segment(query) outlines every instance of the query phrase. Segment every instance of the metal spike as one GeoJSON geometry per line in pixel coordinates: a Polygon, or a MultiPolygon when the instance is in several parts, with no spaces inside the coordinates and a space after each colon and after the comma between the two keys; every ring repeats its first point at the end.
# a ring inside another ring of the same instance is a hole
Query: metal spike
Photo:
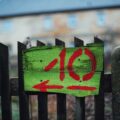
{"type": "Polygon", "coordinates": [[[57,46],[62,45],[60,46],[65,46],[65,45],[64,41],[62,41],[56,38],[55,41],[55,45],[57,46]]]}
{"type": "Polygon", "coordinates": [[[37,46],[45,46],[45,43],[41,42],[42,41],[37,40],[37,46]]]}
{"type": "Polygon", "coordinates": [[[75,47],[79,47],[84,45],[84,41],[76,37],[74,37],[74,41],[75,47]]]}
{"type": "Polygon", "coordinates": [[[94,42],[97,43],[103,43],[103,41],[99,38],[96,36],[94,38],[94,42]]]}

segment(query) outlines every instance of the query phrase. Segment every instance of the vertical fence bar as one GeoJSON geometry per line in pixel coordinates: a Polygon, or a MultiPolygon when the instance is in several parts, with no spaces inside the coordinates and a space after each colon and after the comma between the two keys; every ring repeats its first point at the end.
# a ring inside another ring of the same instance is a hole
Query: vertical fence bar
{"type": "Polygon", "coordinates": [[[8,47],[2,44],[0,44],[0,73],[1,89],[1,99],[2,115],[2,120],[12,120],[12,116],[11,105],[11,99],[10,90],[9,75],[9,65],[8,58],[9,56],[8,51],[8,47]]]}
{"type": "MultiPolygon", "coordinates": [[[[66,120],[66,95],[64,94],[59,94],[58,92],[57,97],[57,120],[66,120]]],[[[55,40],[55,45],[57,46],[61,46],[65,47],[65,43],[62,41],[58,39],[55,40]]]]}
{"type": "Polygon", "coordinates": [[[101,75],[100,86],[100,90],[99,95],[96,95],[95,98],[95,120],[104,120],[104,105],[105,107],[104,102],[104,86],[103,88],[104,84],[104,73],[103,71],[101,75]]]}
{"type": "MultiPolygon", "coordinates": [[[[76,120],[85,120],[85,97],[76,97],[76,120]]],[[[75,47],[82,47],[84,44],[83,40],[81,40],[75,37],[74,40],[75,47]]]]}
{"type": "Polygon", "coordinates": [[[19,101],[20,115],[20,120],[30,120],[29,117],[29,96],[25,94],[24,89],[24,83],[23,68],[23,64],[22,60],[23,60],[22,54],[23,50],[27,49],[25,48],[27,47],[23,44],[19,42],[18,43],[18,78],[19,82],[18,80],[19,88],[19,101]]]}
{"type": "Polygon", "coordinates": [[[112,101],[113,115],[113,120],[120,120],[120,47],[118,47],[113,51],[112,58],[112,101]]]}
{"type": "MultiPolygon", "coordinates": [[[[38,120],[48,120],[48,110],[47,107],[48,109],[47,102],[47,94],[45,93],[40,93],[38,96],[38,120]]],[[[37,46],[45,46],[45,44],[39,41],[37,41],[37,46]]]]}
{"type": "MultiPolygon", "coordinates": [[[[104,102],[104,66],[103,68],[103,72],[101,74],[100,84],[99,95],[96,95],[95,98],[95,120],[104,120],[104,107],[105,109],[104,105],[105,107],[104,102]]],[[[96,37],[94,39],[95,44],[96,43],[102,43],[104,45],[103,41],[96,37]]]]}

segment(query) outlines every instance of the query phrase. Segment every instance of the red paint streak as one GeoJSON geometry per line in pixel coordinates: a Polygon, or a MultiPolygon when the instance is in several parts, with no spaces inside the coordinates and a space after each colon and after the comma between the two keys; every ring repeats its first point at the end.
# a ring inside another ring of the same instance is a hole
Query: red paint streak
{"type": "Polygon", "coordinates": [[[58,61],[57,57],[56,59],[55,59],[47,65],[44,69],[46,71],[48,71],[53,68],[58,61]]]}
{"type": "Polygon", "coordinates": [[[96,59],[92,52],[88,49],[86,47],[85,52],[85,53],[88,57],[89,55],[90,61],[91,59],[92,68],[91,72],[88,73],[83,76],[83,81],[85,81],[90,80],[93,76],[95,72],[96,68],[96,59]]]}
{"type": "Polygon", "coordinates": [[[96,90],[96,87],[83,86],[68,86],[67,89],[74,90],[81,90],[88,91],[92,91],[96,90]]]}
{"type": "Polygon", "coordinates": [[[47,81],[44,81],[40,83],[33,86],[33,88],[40,90],[42,92],[47,92],[47,89],[62,89],[64,87],[60,85],[47,85],[49,81],[50,80],[45,80],[47,81]]]}
{"type": "Polygon", "coordinates": [[[69,60],[67,70],[68,68],[69,74],[73,79],[74,79],[78,81],[80,80],[80,79],[79,75],[76,74],[73,69],[73,63],[76,58],[82,55],[82,49],[80,48],[76,50],[72,55],[69,60]]]}
{"type": "Polygon", "coordinates": [[[60,56],[60,79],[62,82],[65,77],[64,69],[65,59],[66,53],[66,49],[64,48],[61,52],[59,56],[60,56]]]}

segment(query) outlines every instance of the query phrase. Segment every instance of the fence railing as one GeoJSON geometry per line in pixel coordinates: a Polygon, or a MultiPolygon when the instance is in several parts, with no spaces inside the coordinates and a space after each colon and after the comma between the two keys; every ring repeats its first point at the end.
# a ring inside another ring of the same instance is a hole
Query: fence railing
{"type": "MultiPolygon", "coordinates": [[[[33,94],[32,93],[28,94],[25,93],[24,88],[23,74],[22,57],[22,51],[26,49],[26,45],[22,44],[23,43],[18,42],[18,78],[13,78],[9,80],[9,76],[8,51],[8,47],[2,44],[0,44],[0,88],[1,104],[2,116],[2,120],[12,120],[11,100],[11,96],[19,96],[19,104],[20,116],[20,120],[30,120],[29,109],[29,96],[33,94]]],[[[112,86],[114,91],[113,96],[113,114],[114,120],[118,120],[120,119],[118,114],[120,110],[120,100],[118,102],[118,97],[120,98],[120,94],[118,94],[120,89],[120,83],[118,82],[120,79],[120,70],[118,64],[120,65],[120,62],[116,63],[119,59],[120,55],[118,56],[120,49],[116,49],[118,50],[113,53],[113,61],[112,65],[113,69],[113,83],[112,80],[112,75],[110,74],[104,74],[104,70],[102,73],[100,83],[100,90],[99,95],[94,96],[95,110],[95,120],[105,120],[104,114],[105,108],[105,102],[104,97],[105,99],[105,93],[112,93],[112,86]]],[[[53,93],[35,93],[38,97],[38,119],[41,120],[48,120],[48,107],[47,103],[48,99],[48,95],[53,93]]],[[[66,120],[66,112],[67,114],[66,105],[66,95],[64,94],[56,93],[58,94],[53,94],[57,96],[57,120],[66,120]]],[[[86,116],[85,115],[85,97],[76,97],[76,116],[75,120],[85,120],[86,116]]],[[[83,41],[77,38],[76,37],[74,41],[75,47],[80,47],[84,45],[83,41]]],[[[56,46],[65,46],[65,43],[60,40],[56,39],[55,42],[56,46]]],[[[44,46],[45,44],[39,41],[37,41],[37,46],[44,46]]],[[[97,43],[102,41],[97,38],[95,38],[94,42],[97,43]]]]}

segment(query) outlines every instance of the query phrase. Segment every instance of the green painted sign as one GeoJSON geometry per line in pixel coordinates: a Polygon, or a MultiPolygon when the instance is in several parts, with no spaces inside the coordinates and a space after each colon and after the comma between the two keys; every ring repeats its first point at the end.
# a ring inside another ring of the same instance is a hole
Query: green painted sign
{"type": "Polygon", "coordinates": [[[95,45],[95,46],[91,44],[85,47],[68,48],[60,47],[46,47],[48,46],[40,47],[34,47],[23,51],[23,61],[24,79],[24,83],[25,91],[31,91],[50,92],[61,93],[70,94],[76,96],[82,96],[95,95],[99,93],[99,88],[100,82],[101,72],[103,69],[103,54],[104,50],[102,45],[95,45]]]}

